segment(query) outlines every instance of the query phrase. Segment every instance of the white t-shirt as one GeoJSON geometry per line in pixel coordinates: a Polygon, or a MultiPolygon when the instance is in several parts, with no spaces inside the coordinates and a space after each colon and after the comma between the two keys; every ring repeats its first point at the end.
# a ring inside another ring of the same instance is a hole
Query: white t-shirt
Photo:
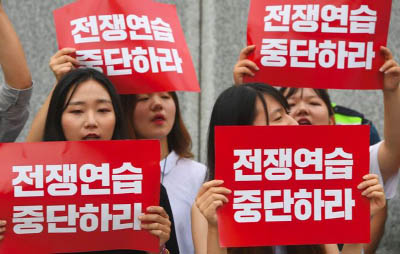
{"type": "Polygon", "coordinates": [[[370,155],[370,173],[376,174],[380,177],[379,178],[380,183],[384,186],[385,196],[386,194],[386,199],[390,199],[394,197],[396,193],[397,186],[399,181],[399,173],[397,170],[396,174],[391,177],[383,184],[383,180],[380,167],[379,168],[378,153],[379,148],[382,143],[383,142],[381,142],[369,147],[370,155]]]}
{"type": "Polygon", "coordinates": [[[205,180],[206,172],[206,166],[191,159],[180,158],[173,150],[164,160],[160,161],[161,173],[161,180],[167,191],[173,214],[177,239],[180,251],[183,254],[190,254],[194,253],[194,249],[191,228],[191,209],[199,190],[205,180]]]}

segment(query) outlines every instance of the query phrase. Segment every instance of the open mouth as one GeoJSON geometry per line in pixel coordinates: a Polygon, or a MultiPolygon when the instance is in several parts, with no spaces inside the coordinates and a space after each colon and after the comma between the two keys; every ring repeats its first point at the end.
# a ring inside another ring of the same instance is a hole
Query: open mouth
{"type": "Polygon", "coordinates": [[[85,136],[85,138],[84,136],[82,140],[99,140],[100,138],[100,136],[96,134],[89,134],[85,136]]]}
{"type": "Polygon", "coordinates": [[[300,119],[297,121],[299,125],[312,125],[312,124],[308,119],[304,118],[300,119]]]}
{"type": "Polygon", "coordinates": [[[160,123],[165,121],[166,120],[164,116],[165,115],[160,114],[156,114],[158,115],[155,115],[152,119],[153,122],[160,123]]]}

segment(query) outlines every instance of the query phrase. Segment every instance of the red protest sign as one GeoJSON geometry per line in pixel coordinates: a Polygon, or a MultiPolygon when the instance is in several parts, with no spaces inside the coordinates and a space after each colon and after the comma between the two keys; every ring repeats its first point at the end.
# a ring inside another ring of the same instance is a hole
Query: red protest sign
{"type": "Polygon", "coordinates": [[[361,243],[369,241],[369,201],[361,195],[361,191],[356,188],[362,180],[362,176],[368,173],[369,163],[369,131],[367,126],[216,126],[215,131],[215,179],[224,179],[224,186],[232,190],[232,194],[228,195],[229,202],[218,210],[218,227],[220,234],[220,246],[225,247],[318,244],[337,243],[361,243]]]}
{"type": "Polygon", "coordinates": [[[141,250],[155,252],[159,251],[159,240],[146,231],[141,230],[138,218],[149,205],[159,205],[160,185],[160,171],[159,167],[160,153],[159,141],[149,141],[131,140],[129,141],[91,141],[69,142],[17,143],[0,144],[0,153],[1,163],[0,192],[2,196],[2,208],[0,212],[0,218],[7,221],[5,236],[0,246],[0,253],[58,253],[124,249],[141,250]]]}
{"type": "Polygon", "coordinates": [[[120,93],[147,93],[165,91],[174,91],[178,90],[199,92],[200,90],[193,64],[178,17],[175,6],[151,1],[100,0],[80,0],[53,11],[59,48],[72,47],[77,48],[76,57],[83,66],[94,68],[100,70],[109,77],[120,93]]]}
{"type": "Polygon", "coordinates": [[[265,82],[273,85],[291,87],[331,88],[344,89],[382,89],[383,76],[379,69],[384,62],[383,58],[380,54],[380,46],[386,45],[391,11],[391,1],[341,0],[289,0],[284,2],[277,0],[252,0],[250,6],[248,21],[247,41],[248,45],[256,45],[255,52],[249,57],[261,68],[254,78],[249,77],[247,81],[265,82]]]}

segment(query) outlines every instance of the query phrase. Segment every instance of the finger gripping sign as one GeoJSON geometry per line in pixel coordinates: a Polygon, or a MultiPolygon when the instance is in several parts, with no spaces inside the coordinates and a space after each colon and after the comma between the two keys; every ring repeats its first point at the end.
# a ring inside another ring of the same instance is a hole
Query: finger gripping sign
{"type": "Polygon", "coordinates": [[[247,41],[248,45],[256,45],[255,52],[249,57],[257,64],[260,69],[254,78],[247,78],[249,82],[265,82],[277,86],[323,88],[350,89],[382,89],[383,75],[379,70],[384,61],[380,53],[380,46],[386,46],[390,19],[391,1],[345,0],[291,0],[283,2],[276,0],[251,0],[248,22],[247,41]],[[290,71],[291,75],[287,75],[290,71]]]}
{"type": "Polygon", "coordinates": [[[148,206],[159,205],[160,186],[159,182],[160,174],[159,164],[160,156],[160,148],[159,141],[150,140],[142,141],[91,141],[69,142],[16,143],[0,144],[0,157],[5,159],[0,160],[1,174],[0,180],[2,207],[0,214],[0,219],[7,221],[5,236],[0,246],[0,253],[59,253],[125,249],[159,252],[159,239],[141,229],[139,216],[143,214],[148,206]]]}
{"type": "Polygon", "coordinates": [[[101,0],[80,0],[53,11],[59,48],[69,47],[76,48],[76,57],[82,67],[94,68],[106,74],[117,88],[118,92],[126,94],[139,93],[147,93],[165,91],[200,91],[199,85],[191,58],[179,20],[175,6],[151,1],[101,0]]]}
{"type": "Polygon", "coordinates": [[[357,189],[357,185],[362,182],[362,177],[369,171],[369,133],[368,126],[216,126],[215,131],[215,179],[224,180],[224,186],[233,192],[228,196],[229,202],[217,210],[220,245],[224,247],[321,244],[336,243],[362,243],[369,242],[369,200],[361,196],[361,191],[357,189]]]}

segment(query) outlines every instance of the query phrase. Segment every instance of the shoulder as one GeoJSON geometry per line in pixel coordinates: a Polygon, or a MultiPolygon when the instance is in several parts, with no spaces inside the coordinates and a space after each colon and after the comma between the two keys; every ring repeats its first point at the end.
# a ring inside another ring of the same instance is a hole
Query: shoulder
{"type": "Polygon", "coordinates": [[[177,165],[183,167],[184,167],[188,170],[193,171],[191,172],[196,172],[200,174],[205,174],[205,173],[207,169],[205,165],[201,163],[191,159],[185,158],[179,158],[177,161],[177,165]]]}
{"type": "Polygon", "coordinates": [[[381,141],[375,144],[370,146],[369,149],[370,153],[375,152],[377,152],[379,148],[383,142],[384,141],[381,141]]]}

